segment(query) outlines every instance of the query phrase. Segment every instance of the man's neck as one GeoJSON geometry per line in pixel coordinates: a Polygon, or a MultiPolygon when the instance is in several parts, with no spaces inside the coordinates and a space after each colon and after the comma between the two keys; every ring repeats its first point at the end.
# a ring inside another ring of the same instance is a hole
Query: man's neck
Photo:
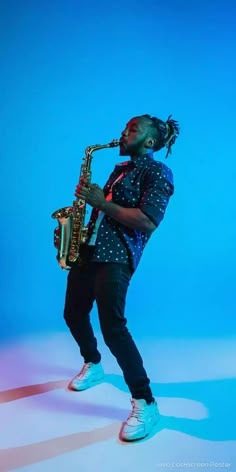
{"type": "Polygon", "coordinates": [[[149,151],[151,150],[147,151],[141,151],[140,153],[133,155],[130,156],[130,158],[133,162],[134,161],[138,158],[142,157],[146,157],[153,158],[153,151],[149,151]]]}

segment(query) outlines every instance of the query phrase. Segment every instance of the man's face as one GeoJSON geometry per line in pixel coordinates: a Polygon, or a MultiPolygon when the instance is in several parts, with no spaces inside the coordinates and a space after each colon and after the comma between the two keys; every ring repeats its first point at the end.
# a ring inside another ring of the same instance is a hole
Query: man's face
{"type": "Polygon", "coordinates": [[[133,117],[127,124],[124,130],[120,139],[121,143],[120,144],[120,155],[127,156],[133,156],[147,152],[146,146],[150,129],[150,122],[147,118],[143,117],[133,117]]]}

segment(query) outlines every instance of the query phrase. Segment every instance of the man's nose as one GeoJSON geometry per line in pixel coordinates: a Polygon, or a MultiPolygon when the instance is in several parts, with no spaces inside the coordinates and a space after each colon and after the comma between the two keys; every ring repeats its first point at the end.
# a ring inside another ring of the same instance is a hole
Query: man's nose
{"type": "Polygon", "coordinates": [[[124,130],[123,130],[121,134],[123,135],[121,136],[127,136],[128,134],[128,130],[126,129],[124,130]]]}

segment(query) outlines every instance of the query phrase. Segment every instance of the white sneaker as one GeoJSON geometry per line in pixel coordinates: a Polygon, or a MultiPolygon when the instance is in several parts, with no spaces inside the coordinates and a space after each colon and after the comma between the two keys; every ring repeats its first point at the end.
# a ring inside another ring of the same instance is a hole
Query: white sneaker
{"type": "Polygon", "coordinates": [[[81,370],[71,381],[68,386],[69,389],[79,391],[87,389],[95,385],[96,382],[98,382],[104,378],[104,372],[101,363],[95,364],[94,364],[90,362],[84,364],[81,370]]]}
{"type": "Polygon", "coordinates": [[[142,399],[132,399],[131,402],[133,408],[125,423],[122,426],[120,433],[120,439],[124,441],[132,441],[142,439],[148,435],[149,435],[152,429],[157,423],[160,417],[160,415],[156,401],[150,404],[146,404],[146,400],[142,399]]]}

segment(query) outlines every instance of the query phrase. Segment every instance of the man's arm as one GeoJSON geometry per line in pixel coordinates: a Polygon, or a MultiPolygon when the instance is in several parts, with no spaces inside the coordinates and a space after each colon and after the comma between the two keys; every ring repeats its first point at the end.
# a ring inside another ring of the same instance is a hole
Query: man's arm
{"type": "Polygon", "coordinates": [[[106,200],[102,189],[98,185],[94,184],[91,184],[87,187],[78,185],[76,189],[75,195],[79,198],[83,199],[89,204],[93,207],[97,208],[102,211],[108,216],[109,216],[120,223],[130,228],[139,230],[150,234],[156,229],[156,225],[150,220],[148,216],[143,213],[139,208],[126,208],[119,205],[110,201],[106,200]]]}
{"type": "Polygon", "coordinates": [[[117,204],[110,201],[105,200],[100,208],[105,214],[111,217],[120,223],[130,228],[139,230],[151,234],[156,228],[155,224],[138,208],[124,208],[117,204]]]}

